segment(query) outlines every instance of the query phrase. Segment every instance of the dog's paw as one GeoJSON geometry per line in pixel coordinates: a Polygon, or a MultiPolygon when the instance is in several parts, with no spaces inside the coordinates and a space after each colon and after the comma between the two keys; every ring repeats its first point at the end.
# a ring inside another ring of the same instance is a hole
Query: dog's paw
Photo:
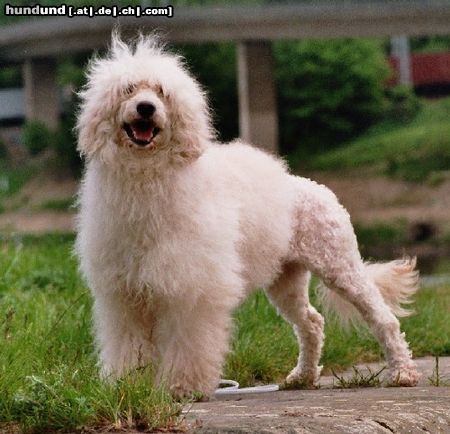
{"type": "Polygon", "coordinates": [[[322,368],[320,365],[316,370],[308,372],[302,371],[296,367],[291,372],[287,377],[284,383],[280,384],[280,389],[285,390],[313,389],[318,389],[318,382],[322,368]]]}
{"type": "Polygon", "coordinates": [[[298,378],[298,379],[290,381],[285,380],[279,387],[280,390],[312,390],[320,388],[320,386],[316,383],[300,378],[298,378]]]}
{"type": "Polygon", "coordinates": [[[187,400],[195,402],[204,402],[209,400],[209,396],[201,391],[195,390],[190,389],[178,384],[174,384],[169,389],[172,396],[175,400],[179,401],[183,401],[187,400]]]}
{"type": "Polygon", "coordinates": [[[397,368],[390,369],[388,372],[388,376],[387,378],[388,382],[388,386],[397,387],[412,387],[417,385],[421,375],[417,370],[414,363],[409,364],[409,365],[397,368]]]}

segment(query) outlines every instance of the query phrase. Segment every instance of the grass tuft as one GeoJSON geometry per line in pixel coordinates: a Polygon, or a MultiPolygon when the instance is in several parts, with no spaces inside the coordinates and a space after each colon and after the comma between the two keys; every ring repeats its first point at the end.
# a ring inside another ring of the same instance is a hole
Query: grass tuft
{"type": "Polygon", "coordinates": [[[384,367],[374,373],[368,366],[366,368],[368,372],[366,373],[359,369],[355,366],[352,366],[353,371],[353,375],[347,379],[344,375],[339,376],[332,368],[332,374],[337,380],[337,384],[333,384],[333,388],[345,389],[350,388],[380,387],[381,383],[380,374],[387,368],[384,367]]]}
{"type": "Polygon", "coordinates": [[[428,377],[429,384],[436,387],[446,386],[450,386],[450,380],[449,380],[444,376],[440,373],[439,362],[439,356],[435,356],[435,366],[433,369],[432,375],[428,377]]]}

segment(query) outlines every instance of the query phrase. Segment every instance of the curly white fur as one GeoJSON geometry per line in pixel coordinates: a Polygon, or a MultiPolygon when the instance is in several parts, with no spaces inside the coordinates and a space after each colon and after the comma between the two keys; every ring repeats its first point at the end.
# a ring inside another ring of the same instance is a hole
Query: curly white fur
{"type": "Polygon", "coordinates": [[[141,37],[135,44],[126,45],[115,35],[108,57],[95,59],[90,63],[87,87],[81,92],[82,103],[78,121],[79,149],[88,161],[80,193],[79,229],[76,246],[82,270],[93,293],[96,336],[103,375],[116,377],[137,366],[151,362],[157,367],[157,379],[168,383],[175,395],[183,395],[198,391],[209,396],[217,385],[230,334],[232,311],[253,288],[263,287],[283,316],[293,324],[302,349],[298,364],[288,377],[287,382],[299,381],[312,387],[321,372],[318,366],[323,339],[323,318],[309,303],[307,290],[311,271],[318,274],[329,288],[351,303],[370,325],[385,351],[393,380],[402,385],[416,385],[418,376],[394,312],[417,287],[412,263],[365,266],[361,259],[349,216],[329,189],[310,180],[290,175],[282,161],[239,141],[224,145],[215,142],[205,95],[196,81],[186,70],[180,58],[163,50],[152,38],[141,37]],[[137,105],[143,101],[153,105],[152,125],[159,133],[143,145],[131,139],[124,126],[138,118],[137,105]]]}

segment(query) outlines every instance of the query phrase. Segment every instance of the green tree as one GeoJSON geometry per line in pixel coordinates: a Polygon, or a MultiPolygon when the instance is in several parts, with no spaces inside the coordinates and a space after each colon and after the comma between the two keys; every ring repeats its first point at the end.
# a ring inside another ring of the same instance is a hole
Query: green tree
{"type": "Polygon", "coordinates": [[[38,155],[39,154],[46,149],[53,146],[54,140],[54,135],[52,131],[48,128],[44,122],[36,120],[30,120],[25,123],[23,133],[23,140],[25,145],[29,151],[32,156],[38,155]]]}
{"type": "Polygon", "coordinates": [[[209,44],[191,45],[179,45],[179,50],[186,59],[188,67],[207,91],[210,104],[213,110],[213,117],[214,125],[218,132],[221,140],[228,141],[238,136],[238,106],[236,73],[236,48],[234,43],[224,43],[220,44],[208,43],[209,44]]]}
{"type": "Polygon", "coordinates": [[[343,40],[315,40],[296,42],[280,42],[275,44],[274,54],[276,65],[276,75],[278,90],[280,125],[280,140],[283,153],[291,153],[300,147],[301,152],[312,153],[319,152],[336,145],[363,131],[382,115],[384,104],[384,84],[388,74],[388,68],[380,45],[375,41],[355,39],[343,40]]]}

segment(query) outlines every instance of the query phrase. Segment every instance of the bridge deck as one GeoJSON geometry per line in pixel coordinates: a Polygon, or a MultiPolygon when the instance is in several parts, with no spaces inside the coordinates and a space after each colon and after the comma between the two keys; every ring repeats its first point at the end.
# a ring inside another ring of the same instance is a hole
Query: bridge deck
{"type": "Polygon", "coordinates": [[[62,53],[85,51],[104,47],[110,38],[111,28],[119,23],[123,33],[136,33],[136,29],[149,30],[159,29],[171,42],[198,42],[232,40],[236,41],[315,38],[358,37],[381,37],[401,34],[414,35],[450,34],[450,1],[386,1],[364,2],[352,1],[337,3],[310,3],[228,6],[174,7],[174,17],[129,17],[113,18],[107,17],[43,18],[6,26],[0,29],[0,58],[4,61],[21,61],[27,58],[41,56],[55,56],[62,53]]]}

